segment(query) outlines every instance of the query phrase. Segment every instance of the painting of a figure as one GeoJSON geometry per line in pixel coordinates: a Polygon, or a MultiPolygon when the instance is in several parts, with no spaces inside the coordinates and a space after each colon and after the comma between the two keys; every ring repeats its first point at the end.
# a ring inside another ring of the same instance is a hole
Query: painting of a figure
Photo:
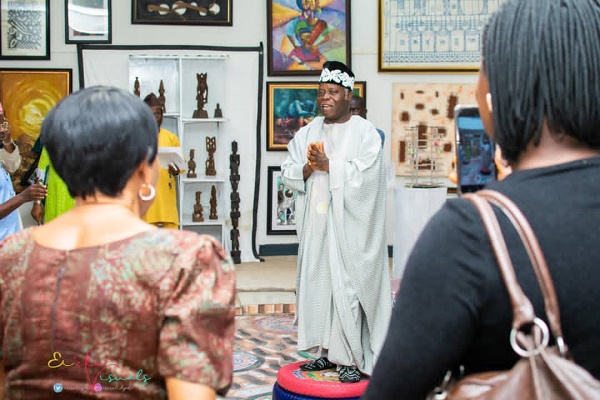
{"type": "Polygon", "coordinates": [[[350,66],[350,0],[268,0],[267,20],[269,25],[268,46],[268,57],[269,75],[273,76],[294,75],[318,75],[324,62],[330,60],[338,60],[350,66]]]}
{"type": "MultiPolygon", "coordinates": [[[[267,82],[268,125],[267,128],[267,150],[287,150],[287,145],[301,127],[306,125],[319,115],[317,100],[318,83],[308,82],[267,82]]],[[[366,81],[355,82],[354,89],[354,94],[364,97],[366,93],[366,81]]]]}

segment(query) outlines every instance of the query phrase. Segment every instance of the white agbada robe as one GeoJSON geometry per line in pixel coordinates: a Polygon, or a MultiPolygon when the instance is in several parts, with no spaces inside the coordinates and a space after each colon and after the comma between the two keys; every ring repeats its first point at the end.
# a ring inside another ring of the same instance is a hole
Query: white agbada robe
{"type": "Polygon", "coordinates": [[[373,124],[357,116],[342,124],[324,124],[324,117],[318,117],[298,131],[288,146],[289,155],[282,165],[282,179],[285,186],[298,191],[296,206],[296,221],[299,239],[297,282],[297,297],[298,349],[303,350],[319,347],[326,349],[328,358],[337,365],[357,366],[363,373],[370,374],[386,335],[392,304],[385,224],[386,178],[380,137],[373,124]],[[304,183],[302,169],[307,160],[306,155],[309,142],[322,142],[329,161],[329,173],[315,170],[304,183]]]}

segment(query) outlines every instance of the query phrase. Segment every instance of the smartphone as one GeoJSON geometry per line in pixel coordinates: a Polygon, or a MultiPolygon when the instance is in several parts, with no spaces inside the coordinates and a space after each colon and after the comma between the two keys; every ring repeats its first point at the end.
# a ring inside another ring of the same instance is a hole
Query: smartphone
{"type": "Polygon", "coordinates": [[[455,108],[455,118],[456,156],[457,186],[459,193],[464,193],[475,192],[481,189],[488,183],[497,179],[497,169],[494,161],[495,151],[495,144],[485,132],[479,113],[477,106],[473,105],[457,105],[455,108]]]}

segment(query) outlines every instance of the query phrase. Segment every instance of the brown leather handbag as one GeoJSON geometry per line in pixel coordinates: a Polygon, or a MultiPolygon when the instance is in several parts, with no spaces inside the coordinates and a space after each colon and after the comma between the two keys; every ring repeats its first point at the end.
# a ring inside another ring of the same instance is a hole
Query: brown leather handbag
{"type": "Polygon", "coordinates": [[[542,399],[546,400],[559,399],[600,399],[600,381],[596,380],[589,372],[570,359],[567,345],[564,340],[561,327],[558,303],[553,283],[543,254],[536,237],[524,215],[512,201],[500,193],[489,190],[483,190],[473,194],[467,194],[463,196],[475,205],[482,218],[496,256],[497,262],[510,298],[513,310],[513,321],[509,339],[513,350],[522,357],[511,370],[473,374],[455,381],[448,372],[441,386],[428,396],[428,399],[449,400],[480,399],[484,400],[499,399],[511,400],[520,399],[542,399]],[[521,238],[531,261],[544,298],[550,332],[546,323],[535,316],[533,306],[518,283],[515,273],[498,221],[490,203],[497,205],[511,221],[521,238]],[[556,345],[548,346],[551,333],[556,345]]]}

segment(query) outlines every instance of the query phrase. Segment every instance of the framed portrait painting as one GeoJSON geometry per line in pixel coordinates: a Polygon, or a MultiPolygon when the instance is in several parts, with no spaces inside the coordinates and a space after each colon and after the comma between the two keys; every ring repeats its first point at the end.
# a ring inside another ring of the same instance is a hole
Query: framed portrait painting
{"type": "Polygon", "coordinates": [[[39,136],[43,120],[46,115],[59,101],[70,93],[72,89],[72,69],[0,69],[0,99],[2,103],[5,115],[10,125],[12,138],[17,144],[20,150],[22,161],[20,168],[12,174],[13,186],[18,194],[24,187],[20,182],[39,155],[31,150],[39,136]]]}
{"type": "MultiPolygon", "coordinates": [[[[301,127],[307,124],[319,115],[317,99],[318,82],[267,82],[267,151],[287,151],[287,145],[301,127]]],[[[353,93],[366,99],[366,81],[357,81],[354,85],[353,93]]]]}
{"type": "Polygon", "coordinates": [[[232,26],[232,4],[233,0],[132,0],[132,24],[149,24],[182,25],[232,26]]]}
{"type": "Polygon", "coordinates": [[[267,235],[289,235],[296,234],[295,204],[297,197],[297,192],[286,187],[283,183],[281,177],[281,167],[268,166],[268,190],[267,231],[267,235]]]}
{"type": "Polygon", "coordinates": [[[490,15],[495,12],[504,0],[463,0],[450,2],[446,0],[404,0],[400,1],[390,0],[379,0],[378,35],[378,71],[383,72],[414,71],[430,72],[435,71],[478,71],[480,63],[481,33],[490,15]]]}
{"type": "Polygon", "coordinates": [[[290,76],[319,75],[323,62],[332,60],[344,62],[349,68],[351,63],[350,22],[350,0],[267,0],[268,75],[273,76],[290,76]]]}
{"type": "Polygon", "coordinates": [[[83,43],[89,43],[108,44],[112,43],[111,0],[65,0],[65,42],[70,44],[83,43]]]}
{"type": "Polygon", "coordinates": [[[0,59],[24,60],[29,59],[46,60],[50,59],[50,23],[49,0],[0,0],[0,59]]]}

